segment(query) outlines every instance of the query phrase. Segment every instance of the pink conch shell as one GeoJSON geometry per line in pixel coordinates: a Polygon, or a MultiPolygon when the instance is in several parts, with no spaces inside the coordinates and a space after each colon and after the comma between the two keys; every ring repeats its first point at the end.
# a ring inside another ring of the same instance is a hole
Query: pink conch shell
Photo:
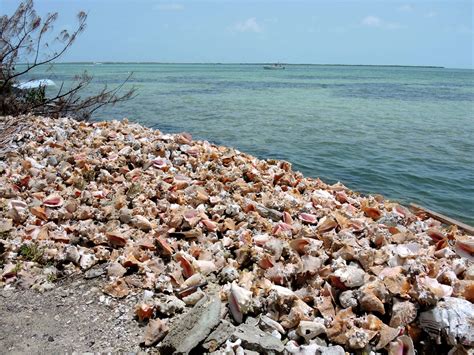
{"type": "Polygon", "coordinates": [[[293,219],[289,213],[285,211],[284,213],[283,211],[283,216],[282,218],[284,223],[287,223],[285,224],[291,225],[293,223],[293,219]]]}
{"type": "Polygon", "coordinates": [[[292,226],[288,224],[283,222],[278,222],[272,229],[272,233],[273,235],[277,235],[281,233],[282,232],[291,232],[292,230],[292,226]]]}
{"type": "Polygon", "coordinates": [[[404,335],[397,338],[396,341],[390,343],[389,348],[388,354],[391,355],[415,355],[414,345],[412,339],[408,336],[404,335]]]}
{"type": "Polygon", "coordinates": [[[217,230],[217,224],[214,222],[208,219],[203,219],[201,222],[206,228],[208,231],[213,232],[217,230]]]}
{"type": "Polygon", "coordinates": [[[56,194],[54,194],[49,196],[44,200],[43,201],[43,205],[47,206],[48,207],[60,207],[63,203],[64,201],[62,197],[56,194]]]}
{"type": "Polygon", "coordinates": [[[299,219],[306,223],[313,224],[317,223],[317,216],[312,214],[304,213],[302,213],[299,215],[299,219]]]}
{"type": "Polygon", "coordinates": [[[161,158],[157,158],[152,161],[154,167],[161,169],[167,166],[166,160],[165,160],[161,158]]]}
{"type": "Polygon", "coordinates": [[[474,238],[472,237],[467,236],[465,237],[460,237],[456,238],[455,246],[455,250],[458,255],[462,257],[464,257],[471,261],[474,261],[474,238]]]}
{"type": "Polygon", "coordinates": [[[337,223],[333,218],[329,218],[325,216],[319,222],[317,226],[317,229],[319,233],[327,232],[337,227],[338,224],[337,223]]]}
{"type": "Polygon", "coordinates": [[[252,292],[249,291],[239,286],[235,282],[231,284],[231,288],[228,299],[229,301],[229,307],[232,315],[235,321],[242,324],[244,314],[249,311],[251,303],[252,296],[252,292]]]}
{"type": "Polygon", "coordinates": [[[418,277],[417,280],[419,286],[426,288],[430,291],[436,296],[440,298],[444,297],[448,297],[452,295],[453,289],[451,286],[440,284],[436,279],[428,277],[418,277]]]}
{"type": "Polygon", "coordinates": [[[178,254],[176,254],[176,259],[180,264],[182,268],[182,272],[184,277],[187,278],[191,277],[195,272],[194,268],[192,265],[185,256],[180,253],[178,254]]]}
{"type": "Polygon", "coordinates": [[[291,248],[300,254],[304,254],[305,252],[305,248],[309,243],[310,245],[310,240],[303,238],[296,238],[298,239],[294,239],[289,242],[291,248]]]}

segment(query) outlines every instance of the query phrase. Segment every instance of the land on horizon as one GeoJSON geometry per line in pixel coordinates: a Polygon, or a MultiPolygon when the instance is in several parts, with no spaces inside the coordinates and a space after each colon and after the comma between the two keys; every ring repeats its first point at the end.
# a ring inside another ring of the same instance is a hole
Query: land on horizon
{"type": "MultiPolygon", "coordinates": [[[[149,61],[66,61],[62,62],[55,62],[55,64],[166,64],[172,65],[176,64],[189,65],[263,65],[275,63],[271,61],[267,62],[195,62],[171,62],[149,61]]],[[[470,68],[460,68],[430,65],[410,65],[388,64],[347,64],[337,63],[333,64],[327,63],[297,63],[277,62],[281,64],[293,66],[347,66],[351,67],[355,66],[370,67],[385,67],[430,68],[457,69],[461,69],[474,70],[470,68]]]]}

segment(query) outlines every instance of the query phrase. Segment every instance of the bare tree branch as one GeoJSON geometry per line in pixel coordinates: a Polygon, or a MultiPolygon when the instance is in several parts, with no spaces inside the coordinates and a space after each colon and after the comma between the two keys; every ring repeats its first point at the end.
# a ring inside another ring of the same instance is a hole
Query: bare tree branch
{"type": "Polygon", "coordinates": [[[45,87],[40,87],[35,89],[23,90],[17,88],[18,79],[29,73],[35,68],[47,65],[51,65],[67,51],[86,27],[87,13],[82,11],[77,14],[78,22],[77,27],[70,33],[66,30],[60,31],[52,43],[47,42],[45,34],[51,31],[58,17],[58,13],[49,13],[43,21],[37,14],[34,8],[33,0],[22,1],[12,16],[0,15],[0,114],[17,114],[29,112],[55,116],[72,115],[79,119],[89,119],[94,112],[106,105],[111,105],[131,99],[135,94],[135,88],[120,93],[124,86],[131,78],[131,74],[118,86],[112,89],[108,89],[106,84],[96,95],[81,98],[81,92],[92,82],[93,78],[85,72],[75,78],[71,86],[64,90],[64,81],[54,96],[47,97],[45,87]],[[26,66],[17,72],[16,67],[20,62],[26,66]],[[42,53],[42,45],[47,52],[42,53]]]}

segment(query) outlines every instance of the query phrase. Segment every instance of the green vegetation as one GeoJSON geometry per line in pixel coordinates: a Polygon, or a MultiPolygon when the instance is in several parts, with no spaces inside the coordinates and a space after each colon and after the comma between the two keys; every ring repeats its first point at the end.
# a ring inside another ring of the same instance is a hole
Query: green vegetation
{"type": "Polygon", "coordinates": [[[42,260],[44,252],[44,248],[39,248],[36,244],[32,243],[30,244],[24,244],[20,247],[19,251],[19,255],[20,255],[26,260],[40,263],[42,260]]]}

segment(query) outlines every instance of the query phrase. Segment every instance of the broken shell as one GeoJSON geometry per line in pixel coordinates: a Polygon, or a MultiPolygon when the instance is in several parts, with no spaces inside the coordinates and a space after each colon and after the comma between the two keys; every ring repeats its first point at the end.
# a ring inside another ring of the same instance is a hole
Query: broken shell
{"type": "Polygon", "coordinates": [[[261,329],[267,330],[265,329],[272,330],[277,330],[280,334],[284,334],[286,333],[284,328],[276,321],[265,315],[264,315],[260,317],[260,324],[263,328],[261,329]]]}
{"type": "Polygon", "coordinates": [[[108,232],[105,234],[109,242],[112,246],[121,247],[125,246],[127,242],[127,238],[126,238],[120,233],[116,231],[114,232],[108,232]]]}
{"type": "Polygon", "coordinates": [[[428,277],[418,277],[417,280],[417,285],[423,289],[429,290],[432,294],[439,298],[448,297],[452,295],[453,289],[451,286],[440,284],[436,279],[428,277]]]}
{"type": "Polygon", "coordinates": [[[377,312],[381,314],[385,314],[385,310],[383,302],[373,293],[371,292],[362,292],[361,295],[358,300],[361,308],[365,311],[370,312],[377,312]]]}
{"type": "Polygon", "coordinates": [[[140,215],[137,215],[132,218],[132,224],[137,228],[145,232],[147,232],[151,231],[153,227],[151,223],[145,217],[140,215]]]}
{"type": "Polygon", "coordinates": [[[174,252],[173,248],[169,245],[165,238],[161,236],[160,235],[157,239],[158,245],[162,250],[165,255],[171,256],[174,252]]]}
{"type": "Polygon", "coordinates": [[[417,310],[414,304],[408,301],[401,302],[395,302],[392,308],[392,315],[390,321],[390,327],[394,327],[405,326],[409,324],[415,320],[417,316],[417,310]]]}
{"type": "Polygon", "coordinates": [[[113,282],[108,284],[103,288],[103,292],[113,297],[118,298],[122,298],[128,295],[130,291],[128,287],[124,281],[120,279],[117,279],[117,280],[113,282]]]}
{"type": "Polygon", "coordinates": [[[201,273],[204,275],[207,275],[213,272],[217,271],[217,267],[213,261],[203,260],[197,260],[193,263],[199,271],[201,273]]]}
{"type": "Polygon", "coordinates": [[[380,331],[379,332],[379,336],[380,334],[379,340],[375,348],[377,350],[379,350],[386,347],[389,343],[399,335],[400,331],[398,328],[393,328],[386,325],[382,323],[382,327],[380,331]]]}
{"type": "Polygon", "coordinates": [[[190,262],[182,253],[178,253],[175,257],[176,259],[180,264],[182,268],[182,272],[184,277],[187,278],[191,277],[195,272],[193,265],[190,262]]]}
{"type": "Polygon", "coordinates": [[[205,226],[207,230],[213,232],[217,230],[217,224],[210,220],[204,219],[201,221],[204,226],[205,226]]]}
{"type": "Polygon", "coordinates": [[[339,278],[340,282],[342,282],[346,287],[351,288],[359,287],[364,284],[365,272],[361,269],[357,267],[349,266],[345,268],[340,268],[335,271],[334,275],[339,278]]]}
{"type": "Polygon", "coordinates": [[[290,241],[290,247],[301,255],[305,253],[305,247],[310,244],[310,240],[305,238],[298,238],[290,241]]]}
{"type": "Polygon", "coordinates": [[[353,291],[351,290],[346,290],[348,291],[343,291],[339,296],[339,301],[341,305],[344,308],[355,307],[359,304],[358,303],[353,291]]]}
{"type": "Polygon", "coordinates": [[[297,330],[297,334],[303,337],[308,342],[318,336],[326,333],[326,328],[324,324],[324,319],[320,318],[316,318],[315,320],[311,321],[301,321],[298,326],[297,330]]]}
{"type": "Polygon", "coordinates": [[[30,210],[31,213],[40,219],[46,221],[48,218],[46,214],[46,212],[44,208],[39,206],[34,206],[36,207],[31,207],[30,210]]]}
{"type": "Polygon", "coordinates": [[[169,329],[166,322],[159,319],[151,319],[146,327],[145,332],[143,338],[143,342],[145,346],[151,346],[155,344],[164,338],[168,332],[169,329]]]}
{"type": "Polygon", "coordinates": [[[142,322],[146,320],[148,320],[153,317],[154,309],[154,307],[148,304],[144,303],[140,303],[135,306],[135,314],[140,322],[142,322]]]}

